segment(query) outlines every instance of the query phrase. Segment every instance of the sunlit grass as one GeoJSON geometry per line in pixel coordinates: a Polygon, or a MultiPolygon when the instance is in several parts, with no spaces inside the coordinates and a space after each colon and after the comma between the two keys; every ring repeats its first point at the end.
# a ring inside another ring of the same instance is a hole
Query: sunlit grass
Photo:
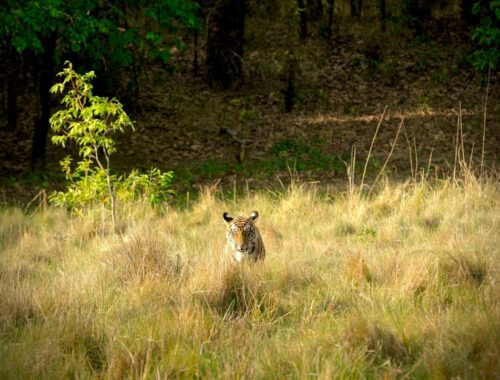
{"type": "Polygon", "coordinates": [[[414,378],[492,378],[500,374],[500,315],[499,282],[500,211],[497,179],[479,182],[443,180],[431,185],[427,183],[384,184],[368,198],[352,191],[323,194],[317,187],[293,184],[279,193],[253,193],[234,199],[210,189],[186,209],[169,209],[161,216],[142,205],[130,206],[123,212],[119,234],[110,234],[109,222],[99,209],[81,217],[72,217],[60,210],[49,209],[28,215],[14,208],[0,213],[0,378],[172,378],[358,378],[407,377],[414,378]],[[223,254],[225,241],[222,211],[245,215],[255,209],[259,211],[259,227],[267,249],[266,261],[253,265],[236,267],[223,254]]]}

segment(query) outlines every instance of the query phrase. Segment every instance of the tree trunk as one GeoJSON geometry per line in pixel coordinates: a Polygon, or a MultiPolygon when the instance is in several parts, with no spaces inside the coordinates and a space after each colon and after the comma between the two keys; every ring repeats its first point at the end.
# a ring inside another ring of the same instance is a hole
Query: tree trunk
{"type": "Polygon", "coordinates": [[[5,47],[6,51],[2,51],[1,54],[5,53],[5,58],[3,62],[2,69],[5,70],[6,76],[5,80],[6,82],[6,102],[5,104],[8,121],[8,130],[12,131],[16,130],[18,113],[17,112],[17,94],[16,81],[18,80],[20,63],[19,56],[15,50],[5,47]]]}
{"type": "Polygon", "coordinates": [[[323,13],[323,7],[322,0],[307,0],[307,11],[309,19],[313,21],[317,21],[321,20],[323,13]]]}
{"type": "Polygon", "coordinates": [[[331,39],[333,33],[334,21],[334,4],[335,6],[334,0],[328,0],[328,38],[331,39]]]}
{"type": "Polygon", "coordinates": [[[17,110],[17,90],[19,86],[17,83],[20,72],[20,56],[14,49],[7,46],[0,47],[0,56],[4,58],[0,64],[0,72],[1,90],[2,92],[0,96],[2,103],[0,107],[0,112],[4,111],[7,117],[7,130],[12,131],[16,129],[18,113],[17,110]]]}
{"type": "Polygon", "coordinates": [[[193,74],[195,77],[199,76],[199,67],[198,48],[199,33],[198,29],[195,29],[194,32],[194,49],[193,68],[193,74]]]}
{"type": "Polygon", "coordinates": [[[360,17],[361,19],[362,9],[362,0],[350,0],[351,17],[359,19],[360,17]]]}
{"type": "Polygon", "coordinates": [[[206,50],[206,55],[207,77],[209,83],[212,87],[226,89],[232,86],[236,82],[242,80],[242,68],[243,46],[245,16],[247,8],[247,0],[221,0],[216,2],[216,6],[212,15],[212,21],[208,28],[208,36],[206,50]]]}
{"type": "Polygon", "coordinates": [[[463,22],[467,25],[476,25],[478,22],[478,17],[472,13],[472,9],[473,5],[475,2],[475,0],[461,0],[461,17],[463,22]]]}
{"type": "Polygon", "coordinates": [[[298,4],[300,19],[300,38],[303,40],[307,39],[307,34],[308,36],[307,29],[307,10],[305,5],[304,0],[297,0],[298,4]]]}
{"type": "Polygon", "coordinates": [[[405,11],[409,17],[409,26],[414,30],[416,35],[425,37],[425,31],[424,24],[431,16],[431,7],[430,0],[405,0],[404,5],[405,11]]]}
{"type": "Polygon", "coordinates": [[[54,72],[53,71],[55,63],[54,58],[56,37],[52,35],[43,40],[44,52],[39,57],[39,61],[35,68],[36,71],[35,76],[38,86],[39,110],[39,117],[35,124],[35,129],[32,142],[31,163],[32,170],[43,170],[45,163],[45,158],[47,138],[49,128],[50,110],[50,89],[54,72]]]}
{"type": "Polygon", "coordinates": [[[15,73],[11,73],[11,74],[7,80],[7,105],[8,125],[8,129],[13,132],[16,128],[17,122],[17,106],[15,86],[15,73]]]}
{"type": "Polygon", "coordinates": [[[386,31],[386,0],[380,0],[380,15],[381,31],[384,32],[386,31]]]}
{"type": "MultiPolygon", "coordinates": [[[[200,31],[198,27],[194,28],[194,47],[193,68],[193,74],[196,78],[200,75],[199,70],[199,33],[200,31]]],[[[197,0],[196,2],[199,6],[199,8],[197,12],[197,15],[201,21],[203,18],[203,5],[201,0],[197,0]]]]}
{"type": "Polygon", "coordinates": [[[475,26],[479,25],[480,21],[483,17],[488,17],[494,20],[497,19],[495,13],[490,5],[491,0],[479,0],[480,7],[480,11],[477,15],[472,13],[472,9],[477,0],[461,0],[461,18],[463,22],[467,25],[471,26],[475,26]]]}
{"type": "Polygon", "coordinates": [[[297,60],[293,52],[287,52],[287,61],[286,82],[286,86],[283,92],[284,92],[285,100],[284,98],[285,112],[287,113],[291,112],[295,103],[296,98],[297,94],[295,85],[295,81],[297,68],[297,60]]]}

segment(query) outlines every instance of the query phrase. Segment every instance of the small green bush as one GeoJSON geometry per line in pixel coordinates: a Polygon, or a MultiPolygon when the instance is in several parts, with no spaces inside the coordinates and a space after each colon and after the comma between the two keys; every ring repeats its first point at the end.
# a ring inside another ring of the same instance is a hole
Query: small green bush
{"type": "Polygon", "coordinates": [[[135,170],[127,175],[119,176],[110,172],[110,157],[116,150],[116,143],[113,137],[118,132],[122,133],[129,128],[133,130],[133,124],[118,100],[93,95],[91,81],[95,76],[93,71],[82,75],[75,72],[70,62],[66,62],[66,67],[57,75],[64,78],[62,82],[54,85],[51,89],[51,93],[65,93],[61,103],[66,107],[54,114],[50,120],[51,126],[55,134],[52,138],[53,143],[64,147],[71,143],[76,144],[80,160],[73,166],[73,160],[69,155],[60,162],[69,185],[65,191],[55,192],[49,196],[50,201],[57,206],[66,207],[73,211],[80,211],[92,205],[102,203],[110,206],[114,225],[115,219],[115,200],[127,201],[145,199],[153,206],[165,200],[174,193],[171,187],[173,172],[163,172],[155,167],[145,174],[135,170]]]}

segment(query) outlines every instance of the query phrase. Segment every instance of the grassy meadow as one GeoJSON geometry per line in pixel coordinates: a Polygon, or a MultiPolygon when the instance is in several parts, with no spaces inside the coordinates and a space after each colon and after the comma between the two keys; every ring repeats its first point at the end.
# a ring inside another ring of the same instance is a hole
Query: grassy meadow
{"type": "Polygon", "coordinates": [[[398,183],[386,182],[369,196],[353,191],[328,190],[305,184],[292,184],[279,191],[229,195],[217,189],[206,189],[186,207],[168,208],[160,214],[141,204],[122,207],[120,232],[109,234],[109,218],[99,209],[89,210],[84,216],[72,216],[60,209],[48,208],[30,213],[12,207],[0,210],[0,379],[102,378],[106,379],[221,378],[267,379],[272,378],[436,378],[495,378],[500,372],[500,294],[499,290],[500,200],[497,178],[478,181],[471,176],[462,181],[444,180],[398,183]],[[224,211],[247,216],[254,209],[261,213],[257,221],[267,249],[266,261],[257,264],[236,266],[223,254],[225,241],[224,211]]]}

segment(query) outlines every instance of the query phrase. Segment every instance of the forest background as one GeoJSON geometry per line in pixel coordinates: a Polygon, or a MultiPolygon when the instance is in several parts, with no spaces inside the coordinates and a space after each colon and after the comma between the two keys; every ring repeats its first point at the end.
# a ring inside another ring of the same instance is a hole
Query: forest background
{"type": "Polygon", "coordinates": [[[498,149],[498,6],[497,2],[443,1],[364,2],[276,1],[263,2],[242,1],[184,2],[180,1],[134,2],[8,2],[2,6],[2,55],[0,117],[0,172],[3,199],[30,199],[42,189],[61,188],[62,176],[58,162],[66,153],[50,143],[48,119],[59,106],[59,99],[48,92],[65,60],[70,59],[80,72],[95,70],[95,94],[119,98],[135,124],[136,132],[123,135],[112,168],[118,172],[138,168],[147,169],[153,166],[177,172],[174,187],[182,192],[195,190],[199,184],[221,179],[227,182],[256,182],[258,188],[274,178],[288,176],[290,162],[301,176],[310,180],[345,180],[345,165],[355,150],[360,158],[366,158],[379,118],[387,106],[368,173],[376,172],[388,153],[401,118],[405,117],[404,137],[396,144],[388,170],[404,177],[425,162],[440,171],[450,172],[454,158],[457,119],[462,117],[466,148],[472,160],[494,164],[498,149]]]}

